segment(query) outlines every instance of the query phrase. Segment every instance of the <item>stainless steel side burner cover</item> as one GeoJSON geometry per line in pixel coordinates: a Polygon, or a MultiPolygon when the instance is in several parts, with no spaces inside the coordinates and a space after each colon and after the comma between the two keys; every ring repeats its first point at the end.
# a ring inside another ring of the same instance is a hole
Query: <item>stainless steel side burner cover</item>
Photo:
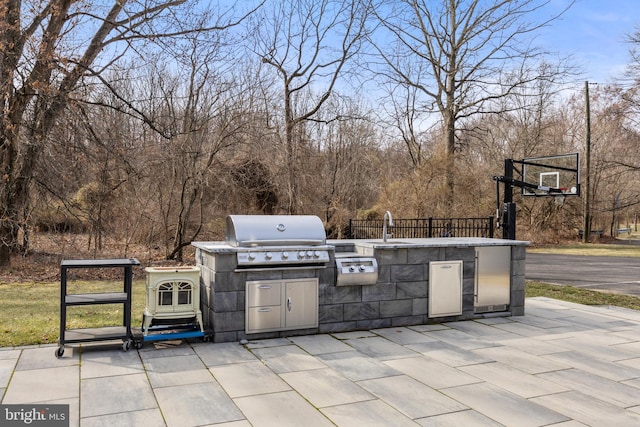
{"type": "Polygon", "coordinates": [[[372,257],[348,257],[344,258],[335,258],[337,270],[336,277],[336,286],[363,285],[372,285],[376,284],[378,277],[378,265],[376,259],[372,257]]]}
{"type": "Polygon", "coordinates": [[[226,219],[226,243],[231,246],[238,247],[283,246],[318,246],[326,244],[326,235],[323,224],[319,217],[310,215],[230,215],[226,219]]]}

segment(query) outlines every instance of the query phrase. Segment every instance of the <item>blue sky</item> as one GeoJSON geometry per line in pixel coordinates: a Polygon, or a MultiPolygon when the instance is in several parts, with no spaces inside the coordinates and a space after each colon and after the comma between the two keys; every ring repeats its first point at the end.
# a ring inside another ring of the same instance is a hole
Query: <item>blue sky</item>
{"type": "MultiPolygon", "coordinates": [[[[629,50],[631,45],[625,41],[625,37],[640,28],[640,0],[578,0],[559,20],[554,22],[547,28],[541,30],[538,42],[547,48],[558,52],[564,55],[572,55],[576,64],[582,65],[584,72],[582,81],[587,80],[600,83],[612,82],[616,77],[621,78],[625,67],[629,60],[629,50]]],[[[571,0],[552,0],[550,6],[551,10],[562,10],[571,0]]]]}

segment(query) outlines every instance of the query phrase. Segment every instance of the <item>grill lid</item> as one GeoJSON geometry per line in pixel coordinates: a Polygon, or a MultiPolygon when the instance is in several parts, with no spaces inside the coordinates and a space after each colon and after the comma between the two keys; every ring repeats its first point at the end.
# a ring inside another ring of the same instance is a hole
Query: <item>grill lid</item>
{"type": "Polygon", "coordinates": [[[240,247],[281,246],[318,246],[326,244],[326,236],[323,224],[319,217],[311,215],[229,215],[226,219],[226,243],[231,246],[240,247]]]}

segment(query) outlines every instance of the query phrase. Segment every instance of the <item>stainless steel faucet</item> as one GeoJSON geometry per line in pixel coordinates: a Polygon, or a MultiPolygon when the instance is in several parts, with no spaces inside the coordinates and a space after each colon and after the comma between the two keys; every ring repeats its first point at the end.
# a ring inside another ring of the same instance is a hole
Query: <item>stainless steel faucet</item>
{"type": "Polygon", "coordinates": [[[391,214],[389,210],[384,213],[383,220],[383,242],[387,242],[387,238],[390,236],[387,233],[387,217],[388,219],[388,224],[389,226],[393,226],[393,219],[391,214]]]}

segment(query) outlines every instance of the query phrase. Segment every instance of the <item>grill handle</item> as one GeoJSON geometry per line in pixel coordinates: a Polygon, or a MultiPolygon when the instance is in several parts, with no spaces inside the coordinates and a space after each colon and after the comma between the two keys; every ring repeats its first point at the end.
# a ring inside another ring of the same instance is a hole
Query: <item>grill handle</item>
{"type": "Polygon", "coordinates": [[[313,246],[324,245],[326,241],[318,239],[275,239],[271,240],[263,239],[255,239],[251,240],[247,239],[248,240],[242,240],[238,242],[238,246],[243,247],[271,246],[290,246],[294,245],[307,246],[313,246]]]}
{"type": "Polygon", "coordinates": [[[290,297],[288,298],[287,299],[287,308],[290,313],[292,309],[292,301],[290,297]]]}

